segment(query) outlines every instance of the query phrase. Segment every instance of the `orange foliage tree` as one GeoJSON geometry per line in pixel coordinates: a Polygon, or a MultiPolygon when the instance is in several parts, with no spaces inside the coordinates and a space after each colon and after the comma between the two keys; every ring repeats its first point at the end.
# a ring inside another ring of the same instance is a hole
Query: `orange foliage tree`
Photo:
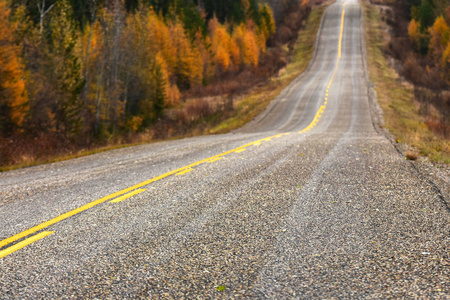
{"type": "Polygon", "coordinates": [[[194,85],[202,82],[203,70],[201,55],[200,51],[196,48],[194,44],[190,42],[185,32],[181,22],[176,21],[171,27],[170,30],[176,57],[175,62],[174,71],[178,86],[182,88],[187,89],[194,85]]]}
{"type": "Polygon", "coordinates": [[[243,23],[236,27],[233,33],[233,38],[238,46],[240,50],[241,57],[241,61],[244,65],[251,66],[258,66],[259,57],[261,49],[258,46],[257,37],[253,29],[253,25],[249,25],[249,26],[243,23]]]}
{"type": "MultiPolygon", "coordinates": [[[[212,51],[214,55],[214,61],[219,71],[226,71],[237,70],[241,66],[258,66],[260,54],[266,52],[266,43],[270,36],[275,33],[276,28],[272,11],[268,5],[259,5],[260,23],[257,27],[249,16],[248,20],[239,24],[233,24],[233,26],[225,24],[221,24],[215,17],[211,19],[208,26],[210,39],[212,44],[212,51]]],[[[242,2],[243,7],[249,10],[248,0],[242,2]]]]}
{"type": "Polygon", "coordinates": [[[247,67],[254,67],[258,65],[261,53],[266,52],[266,42],[275,31],[275,24],[271,10],[267,4],[259,4],[254,0],[242,0],[240,4],[242,10],[238,16],[222,23],[203,12],[197,12],[197,6],[188,6],[199,14],[184,15],[184,11],[173,7],[165,14],[150,5],[141,3],[137,10],[126,11],[121,0],[92,6],[90,21],[79,27],[75,21],[77,17],[70,0],[58,0],[42,24],[34,24],[30,17],[28,4],[22,5],[21,14],[15,5],[14,19],[10,17],[9,0],[0,0],[0,127],[4,133],[7,126],[15,130],[20,129],[29,114],[27,124],[45,132],[68,133],[69,138],[92,134],[100,139],[112,137],[120,127],[133,131],[150,125],[163,116],[163,108],[179,106],[182,93],[193,87],[207,83],[216,76],[226,72],[237,72],[247,67]]]}
{"type": "MultiPolygon", "coordinates": [[[[266,3],[267,4],[260,5],[259,12],[262,18],[261,17],[261,22],[260,29],[264,37],[264,43],[268,40],[271,35],[275,33],[276,29],[276,26],[274,18],[273,13],[268,4],[266,3]]],[[[303,4],[301,5],[308,5],[308,0],[304,0],[303,2],[307,1],[306,2],[306,4],[301,3],[303,4]]]]}
{"type": "Polygon", "coordinates": [[[10,11],[5,0],[0,0],[0,129],[2,133],[18,130],[22,127],[26,117],[28,109],[28,96],[25,84],[25,75],[24,66],[20,57],[20,47],[14,42],[14,32],[16,28],[16,24],[12,23],[9,19],[10,11]]]}
{"type": "Polygon", "coordinates": [[[420,28],[420,23],[413,19],[412,19],[408,26],[408,34],[412,42],[413,41],[417,46],[419,42],[420,28]]]}
{"type": "Polygon", "coordinates": [[[450,41],[448,41],[447,46],[444,51],[442,57],[441,63],[442,65],[444,77],[446,80],[447,84],[450,84],[450,41]]]}
{"type": "MultiPolygon", "coordinates": [[[[212,50],[214,54],[214,62],[219,71],[227,71],[230,67],[231,62],[232,64],[231,43],[231,38],[225,26],[220,23],[217,18],[212,18],[209,23],[209,32],[212,45],[212,50]]],[[[233,61],[235,64],[239,64],[239,55],[233,57],[233,61]]],[[[236,55],[236,50],[232,52],[236,55]]]]}
{"type": "Polygon", "coordinates": [[[442,16],[435,19],[435,21],[432,27],[429,28],[430,35],[431,37],[429,46],[430,52],[435,61],[440,63],[441,59],[449,40],[450,36],[450,31],[449,27],[442,16]]]}

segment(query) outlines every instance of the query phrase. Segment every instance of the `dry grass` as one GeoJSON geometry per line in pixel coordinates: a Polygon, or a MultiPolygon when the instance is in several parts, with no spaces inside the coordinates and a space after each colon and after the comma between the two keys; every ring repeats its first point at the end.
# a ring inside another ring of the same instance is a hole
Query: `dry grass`
{"type": "Polygon", "coordinates": [[[37,157],[36,156],[24,155],[20,157],[19,163],[13,164],[8,165],[0,167],[0,172],[4,172],[18,169],[28,167],[44,164],[57,162],[64,161],[76,158],[90,155],[103,152],[141,144],[144,143],[134,143],[132,144],[119,144],[93,148],[88,150],[81,150],[75,153],[64,154],[60,155],[56,154],[37,157]]]}
{"type": "Polygon", "coordinates": [[[406,159],[415,161],[416,160],[418,159],[419,155],[417,152],[409,150],[408,152],[407,150],[405,154],[406,158],[406,159]]]}
{"type": "Polygon", "coordinates": [[[377,93],[377,97],[384,114],[385,127],[394,135],[395,139],[410,145],[417,149],[421,155],[428,156],[433,162],[439,162],[450,163],[450,145],[449,140],[441,137],[433,133],[427,125],[426,120],[420,115],[414,102],[414,87],[410,84],[403,82],[388,61],[383,52],[383,47],[386,43],[385,36],[386,34],[382,27],[378,8],[363,1],[363,6],[366,30],[365,34],[367,43],[368,65],[370,76],[370,80],[375,83],[375,89],[377,93]]]}

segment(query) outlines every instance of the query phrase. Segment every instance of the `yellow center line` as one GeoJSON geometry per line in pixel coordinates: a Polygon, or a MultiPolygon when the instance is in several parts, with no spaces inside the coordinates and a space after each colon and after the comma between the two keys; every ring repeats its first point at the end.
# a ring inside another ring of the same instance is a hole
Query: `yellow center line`
{"type": "MultiPolygon", "coordinates": [[[[65,213],[59,216],[42,223],[27,230],[21,232],[15,235],[0,241],[0,248],[1,248],[20,239],[64,220],[75,215],[85,211],[100,204],[117,197],[150,184],[194,167],[216,158],[222,157],[255,144],[260,143],[265,139],[260,139],[260,140],[243,145],[239,147],[217,155],[195,162],[191,164],[158,176],[112,194],[96,200],[71,211],[65,213]]],[[[291,133],[285,133],[281,135],[287,135],[291,133]]],[[[268,138],[273,138],[273,136],[268,138]]]]}
{"type": "MultiPolygon", "coordinates": [[[[15,235],[0,241],[0,248],[1,248],[20,239],[64,220],[75,215],[85,211],[100,204],[117,197],[150,184],[194,167],[216,158],[222,157],[255,144],[260,143],[263,139],[246,144],[239,147],[217,155],[195,162],[191,164],[158,176],[112,194],[96,200],[59,216],[42,223],[27,230],[21,232],[15,235]]],[[[287,135],[291,133],[285,133],[281,135],[287,135]]],[[[275,137],[273,136],[269,138],[275,137]]]]}
{"type": "Polygon", "coordinates": [[[109,202],[112,203],[118,203],[131,197],[138,194],[143,192],[147,190],[148,189],[140,189],[133,191],[117,198],[109,202]]]}
{"type": "Polygon", "coordinates": [[[342,13],[341,22],[340,34],[339,38],[338,59],[342,58],[341,57],[342,51],[341,52],[342,46],[343,33],[344,27],[345,10],[346,2],[343,6],[344,8],[342,13]]]}
{"type": "Polygon", "coordinates": [[[29,229],[19,233],[15,235],[0,241],[0,248],[6,245],[16,241],[20,239],[43,229],[66,219],[77,214],[87,210],[102,203],[122,195],[131,191],[142,187],[149,184],[167,177],[180,171],[182,169],[178,169],[164,174],[143,182],[104,197],[91,202],[78,208],[63,214],[29,229]]]}
{"type": "MultiPolygon", "coordinates": [[[[255,145],[260,145],[262,141],[268,141],[273,138],[291,134],[290,132],[267,137],[250,143],[217,155],[201,160],[180,168],[155,177],[114,193],[93,201],[80,207],[70,211],[10,237],[0,241],[0,248],[23,238],[75,215],[94,207],[107,201],[123,195],[126,197],[128,193],[155,182],[166,178],[175,174],[180,175],[187,173],[193,170],[194,167],[207,162],[227,155],[233,153],[239,153],[245,151],[248,146],[255,145]]],[[[4,250],[0,251],[0,258],[5,256],[33,242],[53,233],[54,232],[47,231],[38,234],[14,245],[4,250]]],[[[342,15],[340,35],[339,39],[338,60],[334,72],[327,88],[327,94],[338,68],[341,55],[342,41],[344,21],[345,11],[345,3],[342,15]]],[[[302,133],[308,131],[313,128],[318,121],[322,113],[326,106],[322,105],[310,125],[298,133],[302,133]]]]}
{"type": "Polygon", "coordinates": [[[0,252],[0,258],[4,258],[3,257],[12,253],[30,244],[47,236],[54,233],[53,231],[45,231],[38,234],[20,242],[12,246],[1,251],[0,252]]]}
{"type": "Polygon", "coordinates": [[[321,115],[321,114],[325,108],[325,107],[323,104],[319,109],[310,125],[298,133],[303,133],[308,131],[314,127],[318,121],[321,115]]]}
{"type": "Polygon", "coordinates": [[[223,159],[223,157],[217,157],[219,158],[212,159],[208,161],[208,163],[212,163],[217,161],[223,159]]]}
{"type": "Polygon", "coordinates": [[[315,116],[311,123],[305,128],[302,130],[298,132],[300,133],[304,133],[310,130],[315,127],[316,124],[318,123],[321,116],[325,109],[328,102],[329,90],[336,74],[339,67],[339,63],[341,58],[342,44],[344,26],[345,14],[345,10],[346,2],[343,6],[343,9],[341,19],[341,23],[339,40],[338,51],[338,59],[337,59],[335,68],[328,84],[326,91],[326,96],[324,99],[324,105],[321,106],[315,116]]]}
{"type": "Polygon", "coordinates": [[[194,169],[186,169],[188,170],[184,170],[175,174],[175,176],[178,176],[186,174],[192,171],[194,171],[194,169]]]}

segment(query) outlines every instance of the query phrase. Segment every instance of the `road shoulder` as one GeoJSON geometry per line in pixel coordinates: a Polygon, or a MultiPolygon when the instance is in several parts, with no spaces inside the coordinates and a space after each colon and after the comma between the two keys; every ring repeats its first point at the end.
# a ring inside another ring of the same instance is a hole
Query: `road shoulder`
{"type": "MultiPolygon", "coordinates": [[[[387,111],[391,105],[383,107],[382,100],[379,99],[379,95],[383,86],[377,78],[370,72],[376,69],[380,73],[385,73],[386,70],[380,70],[382,67],[389,68],[388,72],[395,74],[397,78],[389,82],[389,84],[396,84],[395,88],[402,90],[403,94],[411,93],[398,78],[398,76],[393,68],[389,64],[386,58],[382,57],[375,57],[373,48],[380,46],[373,43],[374,39],[368,42],[368,38],[369,34],[373,34],[372,30],[378,30],[368,27],[373,25],[368,24],[368,9],[377,10],[377,8],[371,7],[367,0],[362,0],[361,4],[363,11],[363,19],[361,24],[364,28],[360,31],[364,35],[362,38],[362,56],[364,61],[365,73],[368,84],[368,94],[373,124],[376,131],[387,138],[398,152],[407,159],[408,152],[417,151],[415,145],[411,145],[400,141],[399,133],[390,128],[391,124],[395,124],[399,120],[391,120],[394,118],[401,119],[393,115],[393,111],[387,111]],[[382,60],[380,64],[375,64],[376,59],[382,60]],[[372,52],[368,54],[368,51],[372,48],[372,52]]],[[[425,156],[419,156],[417,160],[409,160],[411,165],[423,180],[427,181],[434,186],[440,199],[446,206],[450,212],[450,167],[448,164],[436,161],[425,156]]],[[[380,96],[386,98],[388,93],[385,93],[380,96]]]]}

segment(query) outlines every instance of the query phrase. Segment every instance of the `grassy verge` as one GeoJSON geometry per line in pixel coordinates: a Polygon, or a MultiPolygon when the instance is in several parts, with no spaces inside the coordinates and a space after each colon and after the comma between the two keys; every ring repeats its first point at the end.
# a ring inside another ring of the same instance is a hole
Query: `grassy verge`
{"type": "MultiPolygon", "coordinates": [[[[185,136],[225,133],[238,128],[250,121],[264,110],[271,101],[287,86],[306,69],[313,55],[316,38],[325,6],[318,6],[313,8],[306,22],[305,27],[301,30],[297,41],[292,52],[292,58],[288,65],[280,72],[279,76],[270,79],[268,83],[263,86],[254,88],[251,92],[236,101],[234,110],[231,117],[212,127],[205,123],[201,130],[194,130],[185,136]]],[[[0,172],[12,170],[41,164],[50,163],[72,159],[111,150],[153,142],[157,142],[157,140],[149,140],[148,137],[143,136],[140,142],[129,144],[119,144],[86,150],[50,158],[45,158],[33,161],[29,160],[20,164],[0,167],[0,172]]],[[[182,138],[183,136],[177,137],[182,138]]]]}
{"type": "Polygon", "coordinates": [[[36,160],[24,159],[24,162],[19,164],[4,166],[0,166],[0,172],[10,171],[22,168],[34,166],[51,163],[57,162],[64,161],[94,154],[113,150],[132,146],[136,146],[144,143],[136,143],[132,144],[118,144],[101,147],[87,150],[82,150],[75,153],[71,153],[57,156],[50,158],[44,158],[36,160]]]}
{"type": "Polygon", "coordinates": [[[383,30],[378,8],[365,2],[362,2],[365,20],[365,36],[367,45],[367,62],[370,75],[370,79],[375,85],[378,101],[383,111],[385,126],[394,136],[397,141],[407,144],[418,150],[421,155],[429,157],[432,161],[450,164],[450,145],[449,141],[441,138],[432,133],[418,112],[414,101],[413,86],[400,80],[398,75],[392,67],[383,52],[383,48],[386,32],[383,30]]]}

